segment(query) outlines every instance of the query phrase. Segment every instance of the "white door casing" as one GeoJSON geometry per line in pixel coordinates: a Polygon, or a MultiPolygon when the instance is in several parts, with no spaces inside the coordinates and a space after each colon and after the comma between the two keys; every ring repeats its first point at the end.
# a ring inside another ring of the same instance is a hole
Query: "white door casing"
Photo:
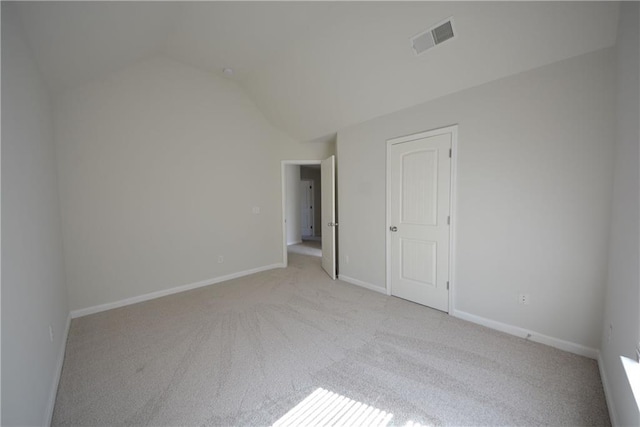
{"type": "Polygon", "coordinates": [[[447,312],[449,311],[449,294],[451,243],[450,223],[451,209],[451,155],[452,143],[457,134],[456,126],[390,140],[387,144],[387,278],[389,294],[447,312]]]}
{"type": "Polygon", "coordinates": [[[335,243],[336,237],[336,229],[337,225],[335,217],[335,156],[332,156],[321,162],[321,197],[322,203],[321,210],[322,232],[322,267],[332,279],[336,280],[336,247],[335,243]]]}

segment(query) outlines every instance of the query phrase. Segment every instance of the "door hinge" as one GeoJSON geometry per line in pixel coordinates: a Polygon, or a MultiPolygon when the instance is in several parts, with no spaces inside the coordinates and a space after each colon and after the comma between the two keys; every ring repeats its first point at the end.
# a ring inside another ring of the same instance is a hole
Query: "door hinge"
{"type": "Polygon", "coordinates": [[[452,149],[449,149],[449,157],[452,158],[452,149]]]}
{"type": "Polygon", "coordinates": [[[449,290],[449,281],[447,281],[447,290],[449,290]]]}

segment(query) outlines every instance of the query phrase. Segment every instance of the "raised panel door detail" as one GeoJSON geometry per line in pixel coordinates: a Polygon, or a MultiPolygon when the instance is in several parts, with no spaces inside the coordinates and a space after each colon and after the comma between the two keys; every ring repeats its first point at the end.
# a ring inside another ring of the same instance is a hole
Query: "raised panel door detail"
{"type": "Polygon", "coordinates": [[[400,263],[401,269],[400,274],[403,279],[412,281],[418,284],[433,287],[437,286],[436,285],[437,243],[432,241],[424,241],[412,239],[400,239],[400,263]]]}
{"type": "Polygon", "coordinates": [[[438,149],[429,149],[407,153],[402,156],[401,171],[402,188],[401,193],[401,223],[425,225],[437,225],[437,195],[438,173],[438,149]]]}

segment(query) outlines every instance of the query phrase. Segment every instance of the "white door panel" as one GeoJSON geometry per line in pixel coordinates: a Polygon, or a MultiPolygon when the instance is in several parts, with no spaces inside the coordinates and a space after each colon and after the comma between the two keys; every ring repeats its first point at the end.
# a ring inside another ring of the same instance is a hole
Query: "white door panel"
{"type": "Polygon", "coordinates": [[[335,217],[335,155],[321,162],[321,198],[322,204],[321,209],[322,231],[322,267],[332,279],[336,280],[336,248],[335,244],[337,223],[335,217]]]}
{"type": "Polygon", "coordinates": [[[450,150],[452,146],[452,132],[416,135],[416,139],[404,138],[398,142],[390,141],[388,147],[388,202],[390,251],[389,260],[391,294],[406,299],[444,311],[448,311],[448,296],[450,232],[449,228],[451,168],[450,150]]]}
{"type": "Polygon", "coordinates": [[[300,208],[301,216],[301,235],[304,237],[313,236],[313,230],[314,215],[313,206],[313,181],[307,180],[302,180],[300,183],[300,194],[301,204],[300,208]]]}

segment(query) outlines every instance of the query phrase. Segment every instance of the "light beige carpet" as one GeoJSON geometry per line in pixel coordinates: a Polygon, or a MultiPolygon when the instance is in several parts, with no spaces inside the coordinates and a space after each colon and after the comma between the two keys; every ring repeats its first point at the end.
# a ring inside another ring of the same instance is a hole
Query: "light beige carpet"
{"type": "Polygon", "coordinates": [[[213,425],[426,425],[610,425],[597,362],[475,325],[412,303],[330,279],[321,271],[319,258],[290,253],[289,268],[274,270],[139,304],[73,320],[53,418],[53,425],[163,425],[180,426],[213,425]]]}
{"type": "Polygon", "coordinates": [[[322,257],[322,242],[319,240],[303,240],[302,243],[292,245],[288,246],[288,253],[295,253],[303,255],[307,255],[319,257],[322,257]]]}

